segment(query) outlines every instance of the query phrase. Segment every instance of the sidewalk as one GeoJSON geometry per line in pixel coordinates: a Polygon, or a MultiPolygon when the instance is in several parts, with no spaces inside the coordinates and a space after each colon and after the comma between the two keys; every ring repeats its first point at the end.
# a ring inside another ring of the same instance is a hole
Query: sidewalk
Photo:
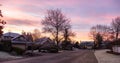
{"type": "Polygon", "coordinates": [[[98,61],[98,63],[120,63],[120,55],[117,55],[106,53],[107,50],[96,50],[95,53],[95,55],[98,61]]]}

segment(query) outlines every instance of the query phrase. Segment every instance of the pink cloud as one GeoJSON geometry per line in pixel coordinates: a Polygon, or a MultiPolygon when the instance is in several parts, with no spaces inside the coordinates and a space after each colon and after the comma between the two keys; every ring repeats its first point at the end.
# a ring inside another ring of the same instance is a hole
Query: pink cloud
{"type": "Polygon", "coordinates": [[[1,10],[4,10],[2,11],[5,18],[6,17],[18,19],[22,19],[25,20],[23,19],[32,20],[36,20],[34,21],[38,20],[36,21],[40,20],[40,16],[39,18],[34,16],[30,15],[29,14],[19,10],[20,9],[9,8],[5,8],[1,10]]]}
{"type": "Polygon", "coordinates": [[[5,33],[10,31],[11,32],[16,32],[21,34],[23,30],[27,32],[33,32],[34,28],[35,29],[41,30],[41,28],[31,26],[25,27],[27,26],[23,26],[11,25],[7,25],[9,24],[5,25],[3,30],[4,32],[5,33]]]}
{"type": "Polygon", "coordinates": [[[89,31],[90,26],[92,26],[98,24],[110,24],[110,23],[114,17],[119,16],[120,16],[119,7],[119,2],[116,3],[114,0],[48,0],[50,1],[46,0],[1,0],[0,2],[1,2],[3,6],[0,7],[0,9],[2,9],[3,14],[4,18],[3,18],[6,22],[7,20],[7,26],[6,24],[5,30],[9,30],[9,29],[16,32],[21,32],[22,29],[26,30],[30,30],[29,31],[35,28],[42,28],[40,22],[46,14],[45,13],[47,9],[61,8],[64,13],[65,11],[66,16],[71,19],[71,24],[73,25],[73,29],[76,33],[77,31],[77,38],[81,40],[83,39],[86,40],[88,39],[88,35],[87,34],[89,31]],[[17,25],[21,26],[20,29],[17,25]],[[30,28],[27,27],[29,26],[30,28]]]}

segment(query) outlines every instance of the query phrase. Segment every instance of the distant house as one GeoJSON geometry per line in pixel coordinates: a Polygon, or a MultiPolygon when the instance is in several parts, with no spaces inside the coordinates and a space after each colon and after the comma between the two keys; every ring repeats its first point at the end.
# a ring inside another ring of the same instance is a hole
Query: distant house
{"type": "Polygon", "coordinates": [[[35,44],[39,45],[40,48],[47,48],[52,46],[55,45],[55,41],[54,43],[50,38],[46,37],[42,37],[44,38],[41,38],[35,41],[37,42],[35,44]]]}
{"type": "Polygon", "coordinates": [[[49,46],[55,44],[55,42],[53,42],[50,38],[44,37],[42,38],[41,38],[35,41],[37,42],[35,44],[43,46],[49,46]]]}
{"type": "Polygon", "coordinates": [[[49,38],[45,37],[41,38],[35,41],[37,42],[35,44],[39,45],[39,52],[54,52],[54,53],[58,52],[58,48],[55,43],[54,41],[49,38]]]}
{"type": "Polygon", "coordinates": [[[85,41],[80,43],[80,48],[85,49],[92,49],[94,46],[94,42],[90,41],[85,41]]]}

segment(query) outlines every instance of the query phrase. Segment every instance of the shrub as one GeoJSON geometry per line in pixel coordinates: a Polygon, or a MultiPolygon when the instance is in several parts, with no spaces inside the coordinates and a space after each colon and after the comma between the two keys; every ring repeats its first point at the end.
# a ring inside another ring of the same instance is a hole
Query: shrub
{"type": "Polygon", "coordinates": [[[0,51],[4,50],[3,49],[3,45],[1,43],[0,45],[0,51]]]}
{"type": "Polygon", "coordinates": [[[17,55],[21,55],[26,51],[22,49],[17,47],[12,47],[12,51],[16,52],[17,55]]]}
{"type": "Polygon", "coordinates": [[[112,45],[120,45],[120,39],[116,39],[118,40],[114,40],[112,43],[112,45]]]}
{"type": "Polygon", "coordinates": [[[12,48],[11,40],[1,40],[1,49],[2,51],[11,52],[12,48]]]}
{"type": "Polygon", "coordinates": [[[61,45],[62,45],[62,49],[65,50],[73,50],[72,47],[73,47],[70,41],[63,41],[61,45]]]}
{"type": "Polygon", "coordinates": [[[52,46],[47,50],[52,53],[57,53],[58,51],[58,46],[54,45],[55,46],[52,46]]]}

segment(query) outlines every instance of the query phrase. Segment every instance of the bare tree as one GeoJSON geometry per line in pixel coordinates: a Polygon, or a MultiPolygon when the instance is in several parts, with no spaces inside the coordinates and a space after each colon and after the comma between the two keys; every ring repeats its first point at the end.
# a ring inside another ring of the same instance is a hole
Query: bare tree
{"type": "Polygon", "coordinates": [[[33,42],[34,42],[41,37],[41,33],[38,29],[34,29],[33,33],[29,32],[22,31],[22,35],[25,36],[28,41],[33,42]]]}
{"type": "Polygon", "coordinates": [[[33,42],[33,39],[32,34],[33,33],[29,32],[22,31],[22,35],[26,38],[27,41],[32,42],[33,42]]]}
{"type": "MultiPolygon", "coordinates": [[[[22,31],[22,35],[26,38],[27,41],[31,42],[31,46],[30,50],[31,48],[31,53],[33,53],[34,49],[34,43],[35,41],[33,37],[33,33],[29,32],[22,31]]],[[[26,51],[28,46],[27,43],[26,41],[26,43],[26,51]]]]}
{"type": "Polygon", "coordinates": [[[64,29],[64,27],[68,22],[69,21],[66,17],[61,11],[62,10],[57,9],[55,10],[48,10],[47,12],[47,16],[46,14],[44,21],[43,19],[41,23],[42,23],[43,26],[44,24],[43,30],[46,32],[48,32],[52,34],[58,46],[60,35],[60,31],[61,33],[64,29]]]}
{"type": "Polygon", "coordinates": [[[97,32],[98,33],[102,36],[104,41],[109,39],[109,37],[112,32],[111,28],[109,26],[103,25],[98,25],[91,27],[90,32],[90,37],[94,40],[96,37],[97,32]]]}
{"type": "Polygon", "coordinates": [[[92,27],[91,26],[90,33],[90,37],[94,40],[96,47],[99,47],[102,41],[104,40],[104,41],[108,40],[110,35],[111,31],[110,27],[105,25],[97,25],[92,27]]]}
{"type": "Polygon", "coordinates": [[[33,40],[35,41],[41,37],[41,32],[37,29],[35,29],[32,34],[33,40]]]}
{"type": "Polygon", "coordinates": [[[99,47],[98,48],[101,46],[103,39],[103,38],[100,33],[97,33],[95,39],[95,47],[99,47]]]}
{"type": "Polygon", "coordinates": [[[62,48],[63,49],[68,50],[72,50],[72,46],[73,48],[71,41],[71,39],[76,35],[74,34],[76,33],[72,32],[71,27],[72,26],[68,24],[68,26],[67,24],[64,28],[63,35],[63,40],[61,44],[62,48]]]}
{"type": "Polygon", "coordinates": [[[63,34],[64,34],[63,38],[64,36],[64,41],[70,41],[72,36],[73,37],[76,35],[74,34],[76,33],[72,32],[71,27],[72,26],[68,23],[64,28],[63,34]]]}
{"type": "Polygon", "coordinates": [[[0,17],[3,17],[1,10],[0,11],[0,17]]]}
{"type": "MultiPolygon", "coordinates": [[[[3,17],[1,10],[0,11],[0,18],[1,16],[0,20],[0,24],[3,24],[1,25],[0,26],[0,39],[3,33],[2,28],[3,30],[3,25],[5,25],[7,23],[2,19],[3,17]]],[[[0,5],[1,7],[1,3],[0,5]]]]}
{"type": "Polygon", "coordinates": [[[120,30],[120,17],[116,17],[116,18],[112,20],[111,26],[113,30],[114,36],[115,34],[115,39],[118,39],[119,38],[120,30]]]}

